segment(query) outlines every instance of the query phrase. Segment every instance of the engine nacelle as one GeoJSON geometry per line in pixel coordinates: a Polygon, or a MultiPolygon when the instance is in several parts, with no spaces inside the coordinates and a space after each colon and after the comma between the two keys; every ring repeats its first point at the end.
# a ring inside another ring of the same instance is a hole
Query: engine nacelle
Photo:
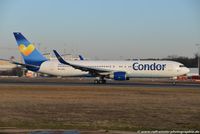
{"type": "Polygon", "coordinates": [[[126,72],[115,72],[108,77],[115,80],[121,80],[119,81],[128,80],[130,79],[126,76],[126,72]]]}

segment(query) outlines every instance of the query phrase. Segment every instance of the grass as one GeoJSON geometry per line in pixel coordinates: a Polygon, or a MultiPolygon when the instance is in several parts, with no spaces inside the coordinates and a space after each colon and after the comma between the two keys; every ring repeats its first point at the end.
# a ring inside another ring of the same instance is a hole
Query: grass
{"type": "Polygon", "coordinates": [[[104,86],[98,87],[93,86],[83,87],[74,86],[70,87],[58,86],[59,87],[49,86],[12,86],[6,85],[0,87],[0,130],[9,127],[24,129],[66,129],[97,130],[101,129],[108,130],[123,130],[127,131],[148,130],[200,130],[200,90],[194,89],[187,89],[165,88],[159,89],[135,87],[108,87],[104,86]]]}

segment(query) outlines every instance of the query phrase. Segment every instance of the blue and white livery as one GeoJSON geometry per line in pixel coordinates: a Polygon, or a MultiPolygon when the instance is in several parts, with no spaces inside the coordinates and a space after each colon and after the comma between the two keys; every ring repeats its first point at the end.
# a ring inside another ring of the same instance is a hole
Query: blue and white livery
{"type": "Polygon", "coordinates": [[[189,72],[189,69],[182,64],[177,62],[171,61],[148,60],[144,61],[145,60],[137,61],[103,61],[85,60],[81,57],[79,61],[66,61],[60,56],[55,49],[54,52],[58,60],[58,61],[53,60],[48,60],[36,49],[34,45],[29,42],[21,33],[16,32],[14,35],[16,39],[18,46],[24,60],[24,63],[12,62],[16,64],[24,66],[29,70],[42,73],[58,76],[79,77],[84,77],[88,76],[95,77],[99,78],[94,81],[97,83],[104,83],[107,81],[104,79],[110,79],[123,81],[124,80],[128,80],[131,78],[170,78],[186,74],[189,72]]]}

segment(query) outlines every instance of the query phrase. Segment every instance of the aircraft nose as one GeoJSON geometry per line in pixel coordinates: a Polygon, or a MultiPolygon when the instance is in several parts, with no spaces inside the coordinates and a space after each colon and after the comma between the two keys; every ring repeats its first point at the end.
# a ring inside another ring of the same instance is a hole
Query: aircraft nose
{"type": "Polygon", "coordinates": [[[185,74],[186,74],[190,72],[190,69],[186,67],[185,70],[184,68],[185,74]]]}

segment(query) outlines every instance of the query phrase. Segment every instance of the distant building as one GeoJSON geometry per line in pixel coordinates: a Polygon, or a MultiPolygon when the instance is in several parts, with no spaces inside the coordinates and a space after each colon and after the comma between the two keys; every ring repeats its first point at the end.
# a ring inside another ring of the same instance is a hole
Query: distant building
{"type": "Polygon", "coordinates": [[[17,65],[12,64],[8,61],[2,60],[0,60],[0,71],[10,71],[18,66],[15,66],[17,65]]]}
{"type": "Polygon", "coordinates": [[[0,76],[22,76],[23,75],[23,71],[21,67],[14,64],[12,64],[8,61],[2,60],[0,60],[0,76]]]}

